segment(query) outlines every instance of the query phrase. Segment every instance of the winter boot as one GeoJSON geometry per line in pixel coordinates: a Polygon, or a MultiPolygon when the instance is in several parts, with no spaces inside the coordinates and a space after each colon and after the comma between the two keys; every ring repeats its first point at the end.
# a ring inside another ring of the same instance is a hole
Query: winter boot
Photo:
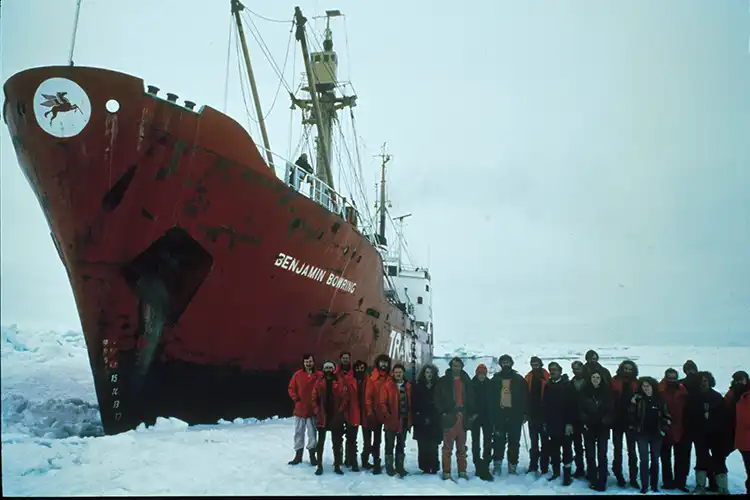
{"type": "Polygon", "coordinates": [[[288,465],[296,465],[302,462],[303,456],[303,449],[299,449],[295,451],[295,455],[294,459],[288,462],[288,465]]]}
{"type": "Polygon", "coordinates": [[[693,493],[697,494],[701,494],[705,493],[706,487],[707,475],[708,475],[706,471],[695,471],[695,475],[696,485],[695,490],[694,488],[693,493]]]}
{"type": "Polygon", "coordinates": [[[493,475],[498,477],[501,476],[502,468],[502,460],[494,460],[493,463],[493,475]]]}
{"type": "Polygon", "coordinates": [[[450,472],[443,472],[442,475],[442,480],[450,480],[452,479],[451,474],[450,472]]]}
{"type": "Polygon", "coordinates": [[[392,455],[385,455],[385,463],[386,471],[387,475],[391,476],[395,476],[394,461],[394,456],[392,455]]]}
{"type": "Polygon", "coordinates": [[[373,467],[372,467],[374,475],[378,475],[382,473],[381,466],[381,461],[379,457],[377,458],[373,458],[373,467]]]}
{"type": "Polygon", "coordinates": [[[650,481],[650,487],[653,492],[658,492],[659,490],[658,486],[659,478],[658,472],[657,470],[655,474],[650,474],[649,483],[650,481]]]}
{"type": "Polygon", "coordinates": [[[635,476],[631,476],[629,484],[630,484],[630,487],[637,489],[639,488],[639,484],[638,481],[635,476]]]}
{"type": "Polygon", "coordinates": [[[710,472],[707,477],[708,479],[708,485],[707,490],[708,492],[717,493],[719,488],[717,483],[716,474],[712,472],[710,472]]]}
{"type": "Polygon", "coordinates": [[[359,472],[358,459],[357,461],[356,453],[354,457],[352,457],[351,466],[351,470],[354,472],[359,472]]]}
{"type": "Polygon", "coordinates": [[[722,495],[729,495],[728,484],[728,478],[726,473],[716,474],[716,480],[718,488],[718,493],[722,495]]]}
{"type": "Polygon", "coordinates": [[[322,463],[318,463],[316,468],[315,475],[319,476],[323,474],[323,470],[322,463]]]}
{"type": "Polygon", "coordinates": [[[555,480],[559,478],[560,476],[560,467],[561,466],[557,465],[552,467],[553,471],[553,474],[548,479],[550,482],[555,480]]]}
{"type": "Polygon", "coordinates": [[[319,462],[317,454],[315,449],[309,449],[309,456],[310,464],[314,466],[317,466],[319,462]]]}
{"type": "Polygon", "coordinates": [[[464,471],[465,472],[458,472],[458,477],[462,479],[464,479],[468,481],[469,479],[468,473],[464,471]]]}
{"type": "Polygon", "coordinates": [[[399,454],[395,456],[395,461],[396,473],[402,478],[408,475],[408,472],[404,469],[405,454],[399,454]]]}
{"type": "Polygon", "coordinates": [[[342,476],[343,472],[341,469],[342,457],[343,454],[341,448],[338,448],[338,449],[334,451],[334,473],[335,473],[342,476]]]}
{"type": "Polygon", "coordinates": [[[569,464],[563,467],[563,481],[562,485],[565,486],[569,486],[573,483],[572,476],[572,466],[569,464]]]}
{"type": "Polygon", "coordinates": [[[491,482],[494,481],[494,478],[490,472],[489,462],[490,463],[489,459],[481,460],[478,471],[480,479],[491,482]]]}
{"type": "Polygon", "coordinates": [[[516,475],[518,474],[517,469],[517,463],[509,463],[508,466],[508,473],[512,475],[516,475]]]}
{"type": "Polygon", "coordinates": [[[626,487],[627,483],[622,473],[623,472],[619,472],[615,471],[615,476],[617,481],[617,485],[621,488],[622,488],[626,487]]]}
{"type": "Polygon", "coordinates": [[[361,455],[362,469],[364,470],[368,470],[372,469],[373,465],[369,462],[369,454],[367,454],[363,452],[361,455]]]}

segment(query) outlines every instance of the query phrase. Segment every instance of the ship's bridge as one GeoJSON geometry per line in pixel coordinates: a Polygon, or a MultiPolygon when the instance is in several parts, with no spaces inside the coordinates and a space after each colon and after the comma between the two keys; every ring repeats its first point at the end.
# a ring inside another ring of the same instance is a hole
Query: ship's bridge
{"type": "Polygon", "coordinates": [[[427,333],[431,343],[433,332],[431,289],[431,276],[428,269],[421,267],[416,267],[400,263],[398,258],[385,253],[384,258],[384,270],[387,277],[386,286],[390,289],[385,292],[391,293],[408,314],[413,315],[416,327],[427,333]]]}

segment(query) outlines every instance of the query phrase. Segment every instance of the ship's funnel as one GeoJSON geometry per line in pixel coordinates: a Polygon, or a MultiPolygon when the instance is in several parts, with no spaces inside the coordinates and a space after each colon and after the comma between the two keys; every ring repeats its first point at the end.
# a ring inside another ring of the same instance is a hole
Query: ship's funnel
{"type": "Polygon", "coordinates": [[[178,96],[175,94],[171,93],[167,93],[167,100],[170,102],[176,103],[178,96]]]}
{"type": "Polygon", "coordinates": [[[160,89],[158,87],[151,85],[150,85],[147,87],[147,91],[148,93],[153,95],[157,95],[160,89]]]}
{"type": "Polygon", "coordinates": [[[190,110],[192,110],[195,108],[196,104],[197,103],[187,100],[185,100],[185,107],[190,110]]]}

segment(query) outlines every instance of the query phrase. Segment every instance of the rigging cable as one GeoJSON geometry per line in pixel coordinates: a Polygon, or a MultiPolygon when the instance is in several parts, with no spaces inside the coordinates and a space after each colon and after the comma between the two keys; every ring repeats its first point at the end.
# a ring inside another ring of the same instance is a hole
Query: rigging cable
{"type": "Polygon", "coordinates": [[[272,19],[261,15],[251,10],[245,6],[245,10],[246,10],[251,13],[257,17],[266,21],[277,23],[286,23],[290,21],[286,20],[282,20],[272,19]]]}
{"type": "Polygon", "coordinates": [[[229,82],[230,62],[231,48],[231,44],[233,31],[233,16],[230,12],[230,19],[227,52],[226,64],[225,85],[224,91],[223,112],[225,114],[227,113],[229,82]]]}
{"type": "Polygon", "coordinates": [[[283,69],[279,72],[278,67],[269,52],[259,32],[256,35],[256,31],[252,27],[248,26],[250,32],[253,36],[263,52],[266,59],[270,62],[272,67],[279,77],[279,82],[271,105],[267,113],[263,114],[261,109],[260,114],[264,120],[269,116],[275,106],[282,85],[284,85],[289,92],[290,90],[286,82],[283,74],[286,68],[292,39],[292,34],[294,29],[294,25],[292,22],[292,28],[290,29],[283,69]]]}
{"type": "MultiPolygon", "coordinates": [[[[287,158],[291,159],[292,136],[293,128],[294,114],[294,110],[295,106],[293,104],[290,108],[289,130],[288,133],[288,145],[287,158]]],[[[293,87],[294,82],[296,67],[296,59],[297,51],[293,49],[293,62],[292,60],[291,83],[293,87]]]]}
{"type": "MultiPolygon", "coordinates": [[[[242,71],[242,67],[239,56],[237,59],[238,70],[240,79],[240,87],[243,100],[248,120],[248,132],[253,131],[252,122],[257,124],[258,122],[252,118],[247,101],[245,93],[245,87],[244,72],[242,71]]],[[[237,53],[239,54],[241,49],[239,45],[240,43],[238,36],[236,39],[236,45],[237,53]]]]}

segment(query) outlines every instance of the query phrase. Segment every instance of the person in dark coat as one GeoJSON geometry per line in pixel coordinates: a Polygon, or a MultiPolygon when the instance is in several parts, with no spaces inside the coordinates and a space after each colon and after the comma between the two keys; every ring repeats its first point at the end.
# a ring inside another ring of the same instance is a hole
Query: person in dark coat
{"type": "Polygon", "coordinates": [[[465,363],[458,357],[454,357],[450,362],[450,367],[446,371],[445,375],[438,380],[435,392],[435,403],[441,415],[441,421],[443,432],[442,465],[443,472],[442,476],[443,480],[451,479],[451,458],[455,443],[458,477],[463,479],[468,480],[466,457],[466,435],[474,420],[474,396],[470,377],[463,369],[465,363]]]}
{"type": "Polygon", "coordinates": [[[563,486],[569,486],[572,482],[572,465],[573,461],[572,448],[573,423],[576,419],[577,408],[576,403],[577,392],[566,375],[562,374],[562,367],[556,362],[551,362],[548,366],[550,377],[543,395],[542,402],[543,426],[549,440],[548,447],[553,473],[548,481],[552,481],[560,477],[561,471],[561,464],[560,455],[562,449],[562,460],[563,486]]]}
{"type": "Polygon", "coordinates": [[[531,370],[525,378],[528,388],[527,416],[528,420],[530,444],[530,462],[527,473],[536,473],[541,469],[541,474],[547,474],[549,466],[549,456],[547,448],[548,438],[543,426],[542,400],[547,381],[549,380],[550,374],[543,366],[542,360],[535,356],[530,359],[531,370]]]}
{"type": "Polygon", "coordinates": [[[638,488],[638,466],[637,447],[635,435],[629,425],[629,409],[631,400],[637,389],[638,367],[632,360],[623,360],[619,366],[616,375],[612,378],[611,385],[614,401],[614,417],[612,435],[614,450],[613,465],[612,470],[620,487],[626,486],[623,471],[623,437],[625,438],[627,449],[629,477],[631,487],[638,488]]]}
{"type": "Polygon", "coordinates": [[[519,456],[520,442],[522,427],[526,417],[528,392],[525,380],[519,373],[512,369],[513,360],[510,355],[504,354],[499,359],[501,370],[493,376],[490,397],[490,413],[494,429],[493,474],[498,477],[501,473],[502,463],[504,457],[506,444],[508,449],[508,472],[516,475],[519,456]]]}
{"type": "Polygon", "coordinates": [[[690,435],[695,445],[696,457],[695,475],[696,483],[695,493],[704,493],[706,489],[706,483],[709,473],[716,475],[727,473],[724,453],[722,449],[724,445],[727,421],[726,408],[723,398],[715,389],[715,380],[711,372],[698,372],[701,382],[699,392],[690,394],[687,403],[684,416],[686,433],[690,435]]]}
{"type": "Polygon", "coordinates": [[[315,405],[315,417],[318,430],[316,475],[321,475],[323,471],[322,459],[324,446],[327,432],[331,432],[334,458],[334,472],[340,475],[344,473],[341,469],[343,454],[343,446],[344,424],[348,410],[349,396],[346,382],[335,375],[335,364],[331,361],[325,361],[323,365],[323,377],[317,381],[312,391],[312,399],[315,405]]]}
{"type": "MultiPolygon", "coordinates": [[[[700,391],[701,379],[697,365],[692,359],[687,359],[683,365],[683,373],[685,377],[679,381],[686,388],[688,395],[687,399],[689,400],[693,394],[698,394],[700,391]]],[[[685,446],[688,448],[687,453],[690,458],[687,465],[690,470],[693,449],[694,445],[694,439],[691,432],[684,432],[685,446]]],[[[715,489],[715,476],[712,472],[708,474],[709,490],[715,489]]]]}
{"type": "Polygon", "coordinates": [[[650,486],[653,492],[659,491],[658,487],[659,473],[659,460],[663,438],[672,423],[666,404],[662,400],[658,391],[658,385],[655,379],[648,377],[641,377],[638,382],[637,392],[632,398],[629,408],[631,428],[634,432],[638,446],[638,452],[640,460],[641,493],[646,493],[650,486]]]}
{"type": "MultiPolygon", "coordinates": [[[[585,460],[583,432],[583,426],[578,416],[578,412],[574,414],[573,431],[574,462],[576,469],[573,475],[574,478],[582,478],[586,476],[585,460]]],[[[577,398],[586,380],[584,374],[584,364],[580,361],[576,360],[571,365],[573,376],[570,383],[574,389],[577,398]]]]}
{"type": "Polygon", "coordinates": [[[584,426],[585,448],[588,466],[587,475],[593,489],[601,492],[606,491],[607,471],[607,452],[610,429],[612,423],[613,403],[611,388],[603,380],[603,376],[595,370],[589,377],[589,383],[585,384],[579,394],[579,417],[584,426]]]}
{"type": "Polygon", "coordinates": [[[413,438],[417,441],[418,451],[418,465],[420,470],[427,474],[436,474],[439,469],[439,463],[438,448],[443,439],[443,435],[439,412],[435,404],[435,388],[438,377],[438,369],[432,364],[424,364],[420,370],[413,392],[413,413],[414,433],[413,438]]]}
{"type": "Polygon", "coordinates": [[[661,457],[663,484],[664,490],[677,490],[688,492],[686,485],[687,478],[689,474],[690,454],[689,442],[684,436],[684,411],[688,396],[687,389],[678,381],[678,372],[672,368],[665,370],[665,376],[659,385],[659,391],[662,399],[666,404],[672,419],[672,425],[667,431],[662,444],[661,457]],[[674,470],[672,466],[672,455],[674,451],[674,470]]]}
{"type": "Polygon", "coordinates": [[[599,354],[594,350],[590,350],[586,352],[585,357],[586,362],[584,366],[584,371],[583,375],[586,380],[590,380],[591,373],[598,372],[602,377],[605,385],[610,385],[612,378],[610,371],[599,363],[599,354]]]}
{"type": "Polygon", "coordinates": [[[479,364],[476,369],[472,384],[474,395],[475,407],[474,407],[476,418],[471,428],[472,456],[476,474],[481,480],[493,481],[493,477],[490,473],[489,466],[491,455],[493,430],[489,412],[489,403],[491,392],[491,382],[487,375],[487,367],[483,364],[479,364]]]}
{"type": "MultiPolygon", "coordinates": [[[[359,405],[360,423],[363,446],[361,456],[362,468],[368,470],[372,468],[372,464],[368,462],[371,453],[372,441],[372,429],[367,425],[366,408],[366,399],[365,395],[367,379],[367,363],[361,360],[356,360],[353,366],[354,376],[357,389],[356,393],[357,397],[357,404],[359,405]]],[[[356,444],[355,446],[355,454],[356,452],[356,444]]],[[[353,466],[352,470],[355,470],[353,466]]]]}

